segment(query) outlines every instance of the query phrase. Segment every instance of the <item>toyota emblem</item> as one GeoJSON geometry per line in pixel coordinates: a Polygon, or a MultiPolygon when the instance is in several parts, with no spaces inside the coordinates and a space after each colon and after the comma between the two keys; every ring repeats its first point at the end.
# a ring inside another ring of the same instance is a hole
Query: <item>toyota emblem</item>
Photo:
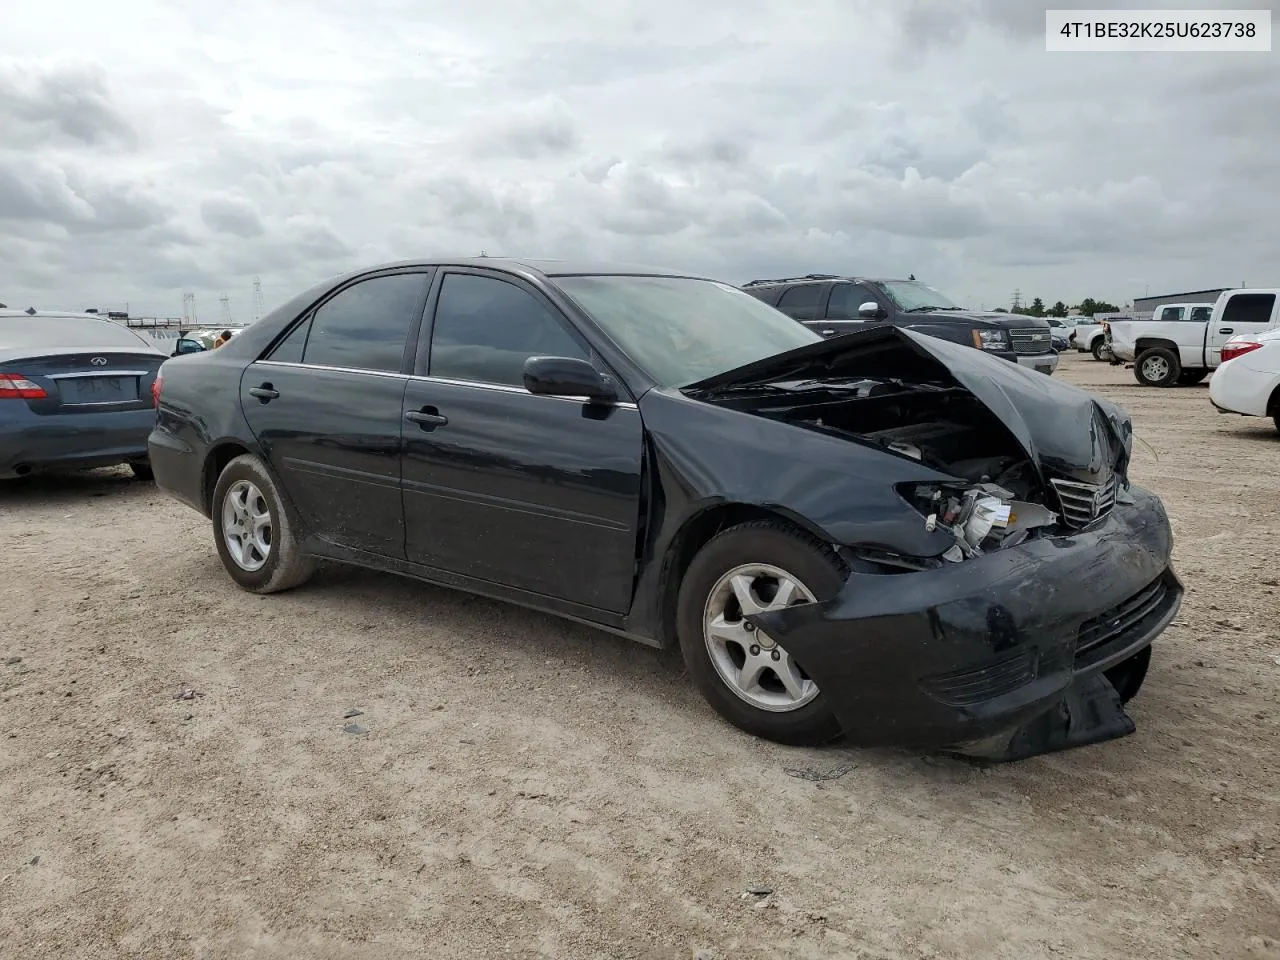
{"type": "Polygon", "coordinates": [[[99,366],[105,365],[108,362],[106,357],[93,357],[90,362],[94,365],[99,366]]]}

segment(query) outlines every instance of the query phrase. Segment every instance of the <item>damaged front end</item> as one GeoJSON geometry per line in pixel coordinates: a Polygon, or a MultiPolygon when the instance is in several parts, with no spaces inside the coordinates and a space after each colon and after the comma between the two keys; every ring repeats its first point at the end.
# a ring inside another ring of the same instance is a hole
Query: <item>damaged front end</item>
{"type": "Polygon", "coordinates": [[[707,402],[874,449],[903,465],[889,500],[878,492],[851,493],[849,510],[859,521],[843,525],[837,548],[851,570],[846,584],[835,598],[757,615],[755,625],[784,647],[826,693],[849,738],[861,743],[936,746],[987,759],[1009,760],[1126,735],[1134,728],[1123,707],[1143,683],[1152,641],[1176,615],[1183,589],[1170,567],[1171,529],[1159,499],[1128,482],[1132,427],[1122,409],[1070,386],[948,343],[888,327],[880,327],[798,349],[686,388],[685,393],[707,402]],[[877,504],[872,516],[857,503],[877,504]]]}

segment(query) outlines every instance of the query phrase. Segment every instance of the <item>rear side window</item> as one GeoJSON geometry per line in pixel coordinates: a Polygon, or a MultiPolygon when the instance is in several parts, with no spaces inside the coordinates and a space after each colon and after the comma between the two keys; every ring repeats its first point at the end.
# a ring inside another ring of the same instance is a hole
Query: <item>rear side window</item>
{"type": "Polygon", "coordinates": [[[818,320],[818,313],[824,287],[820,284],[801,284],[786,289],[778,303],[777,308],[797,320],[818,320]]]}
{"type": "Polygon", "coordinates": [[[303,363],[365,370],[396,372],[401,371],[407,336],[419,308],[425,280],[424,274],[398,274],[367,279],[345,289],[318,309],[310,321],[303,354],[303,363]]]}
{"type": "Polygon", "coordinates": [[[565,357],[590,360],[589,353],[543,303],[523,288],[495,278],[463,274],[447,274],[443,281],[433,323],[429,369],[430,376],[468,381],[523,386],[524,361],[533,356],[565,357]]]}
{"type": "Polygon", "coordinates": [[[1222,324],[1244,324],[1248,323],[1269,324],[1275,303],[1275,294],[1241,294],[1231,295],[1225,307],[1222,319],[1222,324]]]}
{"type": "Polygon", "coordinates": [[[845,319],[857,320],[862,318],[857,311],[863,302],[878,302],[868,289],[859,285],[850,283],[837,283],[832,289],[827,311],[827,318],[836,320],[845,319]]]}
{"type": "Polygon", "coordinates": [[[1165,307],[1161,312],[1159,319],[1164,322],[1180,322],[1183,318],[1184,308],[1180,307],[1165,307]]]}
{"type": "Polygon", "coordinates": [[[1212,310],[1212,306],[1198,306],[1191,309],[1190,320],[1193,322],[1207,322],[1211,319],[1212,310]]]}

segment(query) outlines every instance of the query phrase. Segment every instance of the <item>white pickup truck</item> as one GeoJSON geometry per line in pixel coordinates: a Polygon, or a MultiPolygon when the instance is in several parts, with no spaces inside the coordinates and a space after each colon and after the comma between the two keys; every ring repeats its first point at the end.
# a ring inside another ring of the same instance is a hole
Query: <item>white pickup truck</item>
{"type": "Polygon", "coordinates": [[[1146,386],[1192,385],[1201,382],[1219,365],[1222,345],[1234,335],[1259,333],[1280,321],[1280,288],[1251,288],[1224,291],[1214,304],[1168,304],[1158,307],[1152,320],[1116,320],[1106,324],[1106,341],[1114,364],[1132,363],[1137,381],[1146,386]]]}

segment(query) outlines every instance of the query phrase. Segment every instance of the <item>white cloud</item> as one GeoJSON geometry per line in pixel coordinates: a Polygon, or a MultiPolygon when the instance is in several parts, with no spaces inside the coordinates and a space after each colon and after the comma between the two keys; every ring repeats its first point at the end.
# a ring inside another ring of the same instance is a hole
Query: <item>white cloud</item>
{"type": "Polygon", "coordinates": [[[178,313],[183,291],[195,291],[207,314],[224,290],[243,311],[255,274],[277,302],[327,274],[388,259],[452,253],[606,257],[687,267],[731,280],[812,270],[922,276],[961,298],[994,305],[1016,288],[1050,301],[1094,295],[1121,302],[1144,290],[1208,287],[1269,275],[1280,199],[1273,188],[1280,134],[1269,120],[1280,100],[1280,73],[1269,60],[1246,56],[1050,55],[1043,52],[1043,12],[1017,0],[917,0],[892,6],[863,0],[812,0],[801,8],[756,0],[679,5],[669,0],[511,0],[470,7],[429,0],[196,3],[127,0],[105,7],[86,2],[6,10],[6,47],[23,58],[0,61],[0,225],[7,255],[0,300],[46,306],[129,305],[135,312],[178,313]]]}

